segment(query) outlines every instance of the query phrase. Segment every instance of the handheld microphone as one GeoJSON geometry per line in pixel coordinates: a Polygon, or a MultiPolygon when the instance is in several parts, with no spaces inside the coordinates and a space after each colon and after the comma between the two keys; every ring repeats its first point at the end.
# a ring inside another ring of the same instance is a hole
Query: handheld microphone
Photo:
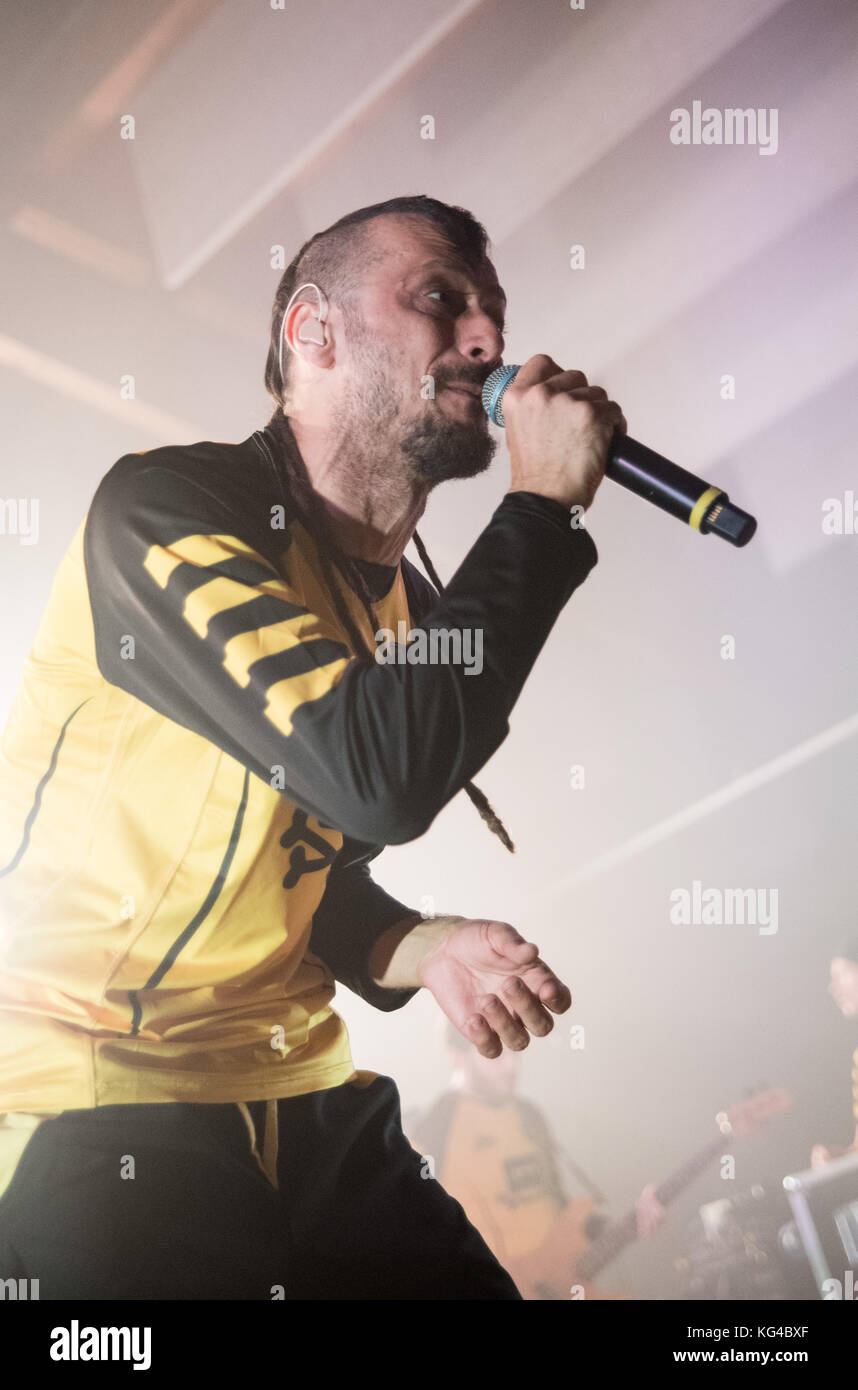
{"type": "MultiPolygon", "coordinates": [[[[628,436],[615,431],[605,475],[703,534],[712,533],[738,547],[746,545],[754,535],[757,523],[753,516],[731,503],[727,494],[721,489],[702,480],[628,436]]],[[[506,365],[495,369],[485,381],[482,392],[482,402],[489,419],[498,426],[505,426],[502,404],[505,391],[520,369],[520,365],[506,365]]]]}

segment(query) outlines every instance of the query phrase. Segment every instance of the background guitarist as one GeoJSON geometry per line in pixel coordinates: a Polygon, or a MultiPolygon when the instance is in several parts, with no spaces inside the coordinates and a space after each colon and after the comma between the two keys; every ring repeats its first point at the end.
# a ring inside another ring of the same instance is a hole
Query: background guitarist
{"type": "MultiPolygon", "coordinates": [[[[422,1116],[406,1124],[412,1145],[423,1155],[432,1156],[434,1176],[461,1205],[503,1266],[515,1276],[515,1264],[545,1248],[563,1213],[572,1208],[561,1173],[561,1162],[577,1173],[575,1166],[561,1151],[542,1112],[532,1103],[517,1094],[521,1055],[506,1048],[497,1059],[482,1058],[452,1026],[446,1025],[445,1042],[451,1070],[449,1086],[422,1116]]],[[[663,1214],[653,1186],[645,1187],[636,1205],[638,1233],[645,1236],[657,1227],[663,1214]]],[[[588,1241],[596,1238],[608,1222],[606,1215],[591,1211],[592,1201],[581,1202],[584,1235],[588,1241]]],[[[577,1174],[599,1204],[605,1200],[582,1173],[577,1174]]],[[[553,1296],[533,1293],[520,1285],[523,1297],[553,1296]]]]}

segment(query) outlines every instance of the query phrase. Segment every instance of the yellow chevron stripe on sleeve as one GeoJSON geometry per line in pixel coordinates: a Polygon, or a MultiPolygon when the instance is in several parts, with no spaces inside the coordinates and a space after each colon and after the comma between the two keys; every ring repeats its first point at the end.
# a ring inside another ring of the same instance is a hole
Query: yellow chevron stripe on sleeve
{"type": "Polygon", "coordinates": [[[225,576],[216,575],[208,583],[198,586],[185,599],[183,616],[200,638],[207,638],[209,623],[213,617],[248,602],[261,595],[272,595],[288,601],[294,601],[288,587],[269,562],[250,546],[234,537],[225,535],[196,535],[182,538],[167,548],[153,544],[144,561],[144,567],[161,588],[165,588],[176,568],[185,563],[204,569],[239,555],[249,557],[271,571],[274,577],[269,581],[249,585],[225,576]]]}
{"type": "Polygon", "coordinates": [[[207,638],[209,622],[220,614],[263,595],[272,595],[294,603],[291,592],[283,581],[278,579],[250,585],[225,577],[219,576],[189,593],[185,601],[183,617],[201,638],[207,638]]]}
{"type": "Polygon", "coordinates": [[[167,547],[152,544],[143,562],[144,567],[161,588],[165,588],[174,570],[180,565],[186,563],[204,568],[239,555],[249,556],[275,573],[269,562],[249,545],[235,537],[226,534],[210,535],[200,534],[179,538],[167,547]]]}
{"type": "Polygon", "coordinates": [[[317,615],[307,612],[303,612],[295,616],[276,623],[237,634],[226,642],[224,666],[240,686],[245,687],[249,682],[249,667],[261,659],[290,649],[307,641],[324,638],[332,638],[333,634],[322,626],[317,615]]]}
{"type": "Polygon", "coordinates": [[[312,671],[276,682],[269,688],[265,711],[266,716],[284,737],[292,733],[292,718],[296,709],[306,703],[320,698],[336,685],[348,663],[347,658],[342,658],[312,671]]]}
{"type": "MultiPolygon", "coordinates": [[[[273,567],[251,547],[232,535],[196,535],[182,537],[168,546],[152,545],[144,559],[144,567],[160,587],[165,589],[174,570],[184,563],[203,569],[238,555],[248,556],[272,571],[272,581],[249,585],[219,574],[186,596],[182,616],[201,639],[207,638],[210,621],[219,614],[267,593],[295,603],[295,596],[273,567]]],[[[239,687],[246,688],[250,681],[250,667],[257,661],[315,639],[342,640],[337,633],[327,630],[316,614],[305,610],[291,617],[235,635],[225,643],[224,667],[239,687]]],[[[292,720],[295,710],[308,701],[319,699],[338,682],[351,657],[344,657],[276,682],[267,691],[265,715],[285,737],[292,733],[292,720]]]]}

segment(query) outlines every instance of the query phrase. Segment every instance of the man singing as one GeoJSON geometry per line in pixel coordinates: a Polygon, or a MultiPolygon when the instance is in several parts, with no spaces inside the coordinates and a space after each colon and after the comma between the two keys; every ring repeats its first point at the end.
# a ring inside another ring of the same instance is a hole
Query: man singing
{"type": "Polygon", "coordinates": [[[435,485],[485,471],[495,450],[478,394],[503,352],[504,300],[481,227],[468,212],[415,196],[356,211],[307,242],[285,272],[276,295],[265,381],[278,406],[267,426],[239,445],[208,442],[123,456],[104,477],[59,569],[0,748],[0,1278],[39,1279],[41,1299],[517,1299],[516,1288],[454,1200],[429,1180],[402,1132],[394,1081],[355,1069],[344,1024],[330,1006],[337,979],[383,1010],[399,1008],[422,986],[483,1058],[523,1048],[571,1004],[568,990],[509,923],[444,916],[427,920],[374,884],[368,865],[384,846],[417,839],[456,793],[465,789],[491,832],[512,849],[506,828],[472,780],[508,734],[510,712],[561,610],[597,560],[592,539],[575,521],[592,502],[621,412],[602,390],[543,356],[531,357],[505,395],[511,485],[446,589],[414,536],[435,588],[402,555],[435,485]],[[482,664],[376,659],[378,634],[403,622],[419,657],[419,634],[481,633],[482,664]]]}

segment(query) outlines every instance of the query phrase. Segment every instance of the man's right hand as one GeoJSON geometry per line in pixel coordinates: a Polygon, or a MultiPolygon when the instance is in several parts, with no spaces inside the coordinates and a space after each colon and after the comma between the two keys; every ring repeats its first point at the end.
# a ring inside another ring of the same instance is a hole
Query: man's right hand
{"type": "Polygon", "coordinates": [[[580,371],[563,371],[549,356],[536,354],[523,365],[503,395],[503,409],[511,461],[510,492],[524,490],[556,499],[569,509],[574,506],[589,507],[604,474],[610,442],[616,428],[626,433],[626,422],[618,403],[609,400],[604,388],[588,385],[586,376],[580,371]]]}

